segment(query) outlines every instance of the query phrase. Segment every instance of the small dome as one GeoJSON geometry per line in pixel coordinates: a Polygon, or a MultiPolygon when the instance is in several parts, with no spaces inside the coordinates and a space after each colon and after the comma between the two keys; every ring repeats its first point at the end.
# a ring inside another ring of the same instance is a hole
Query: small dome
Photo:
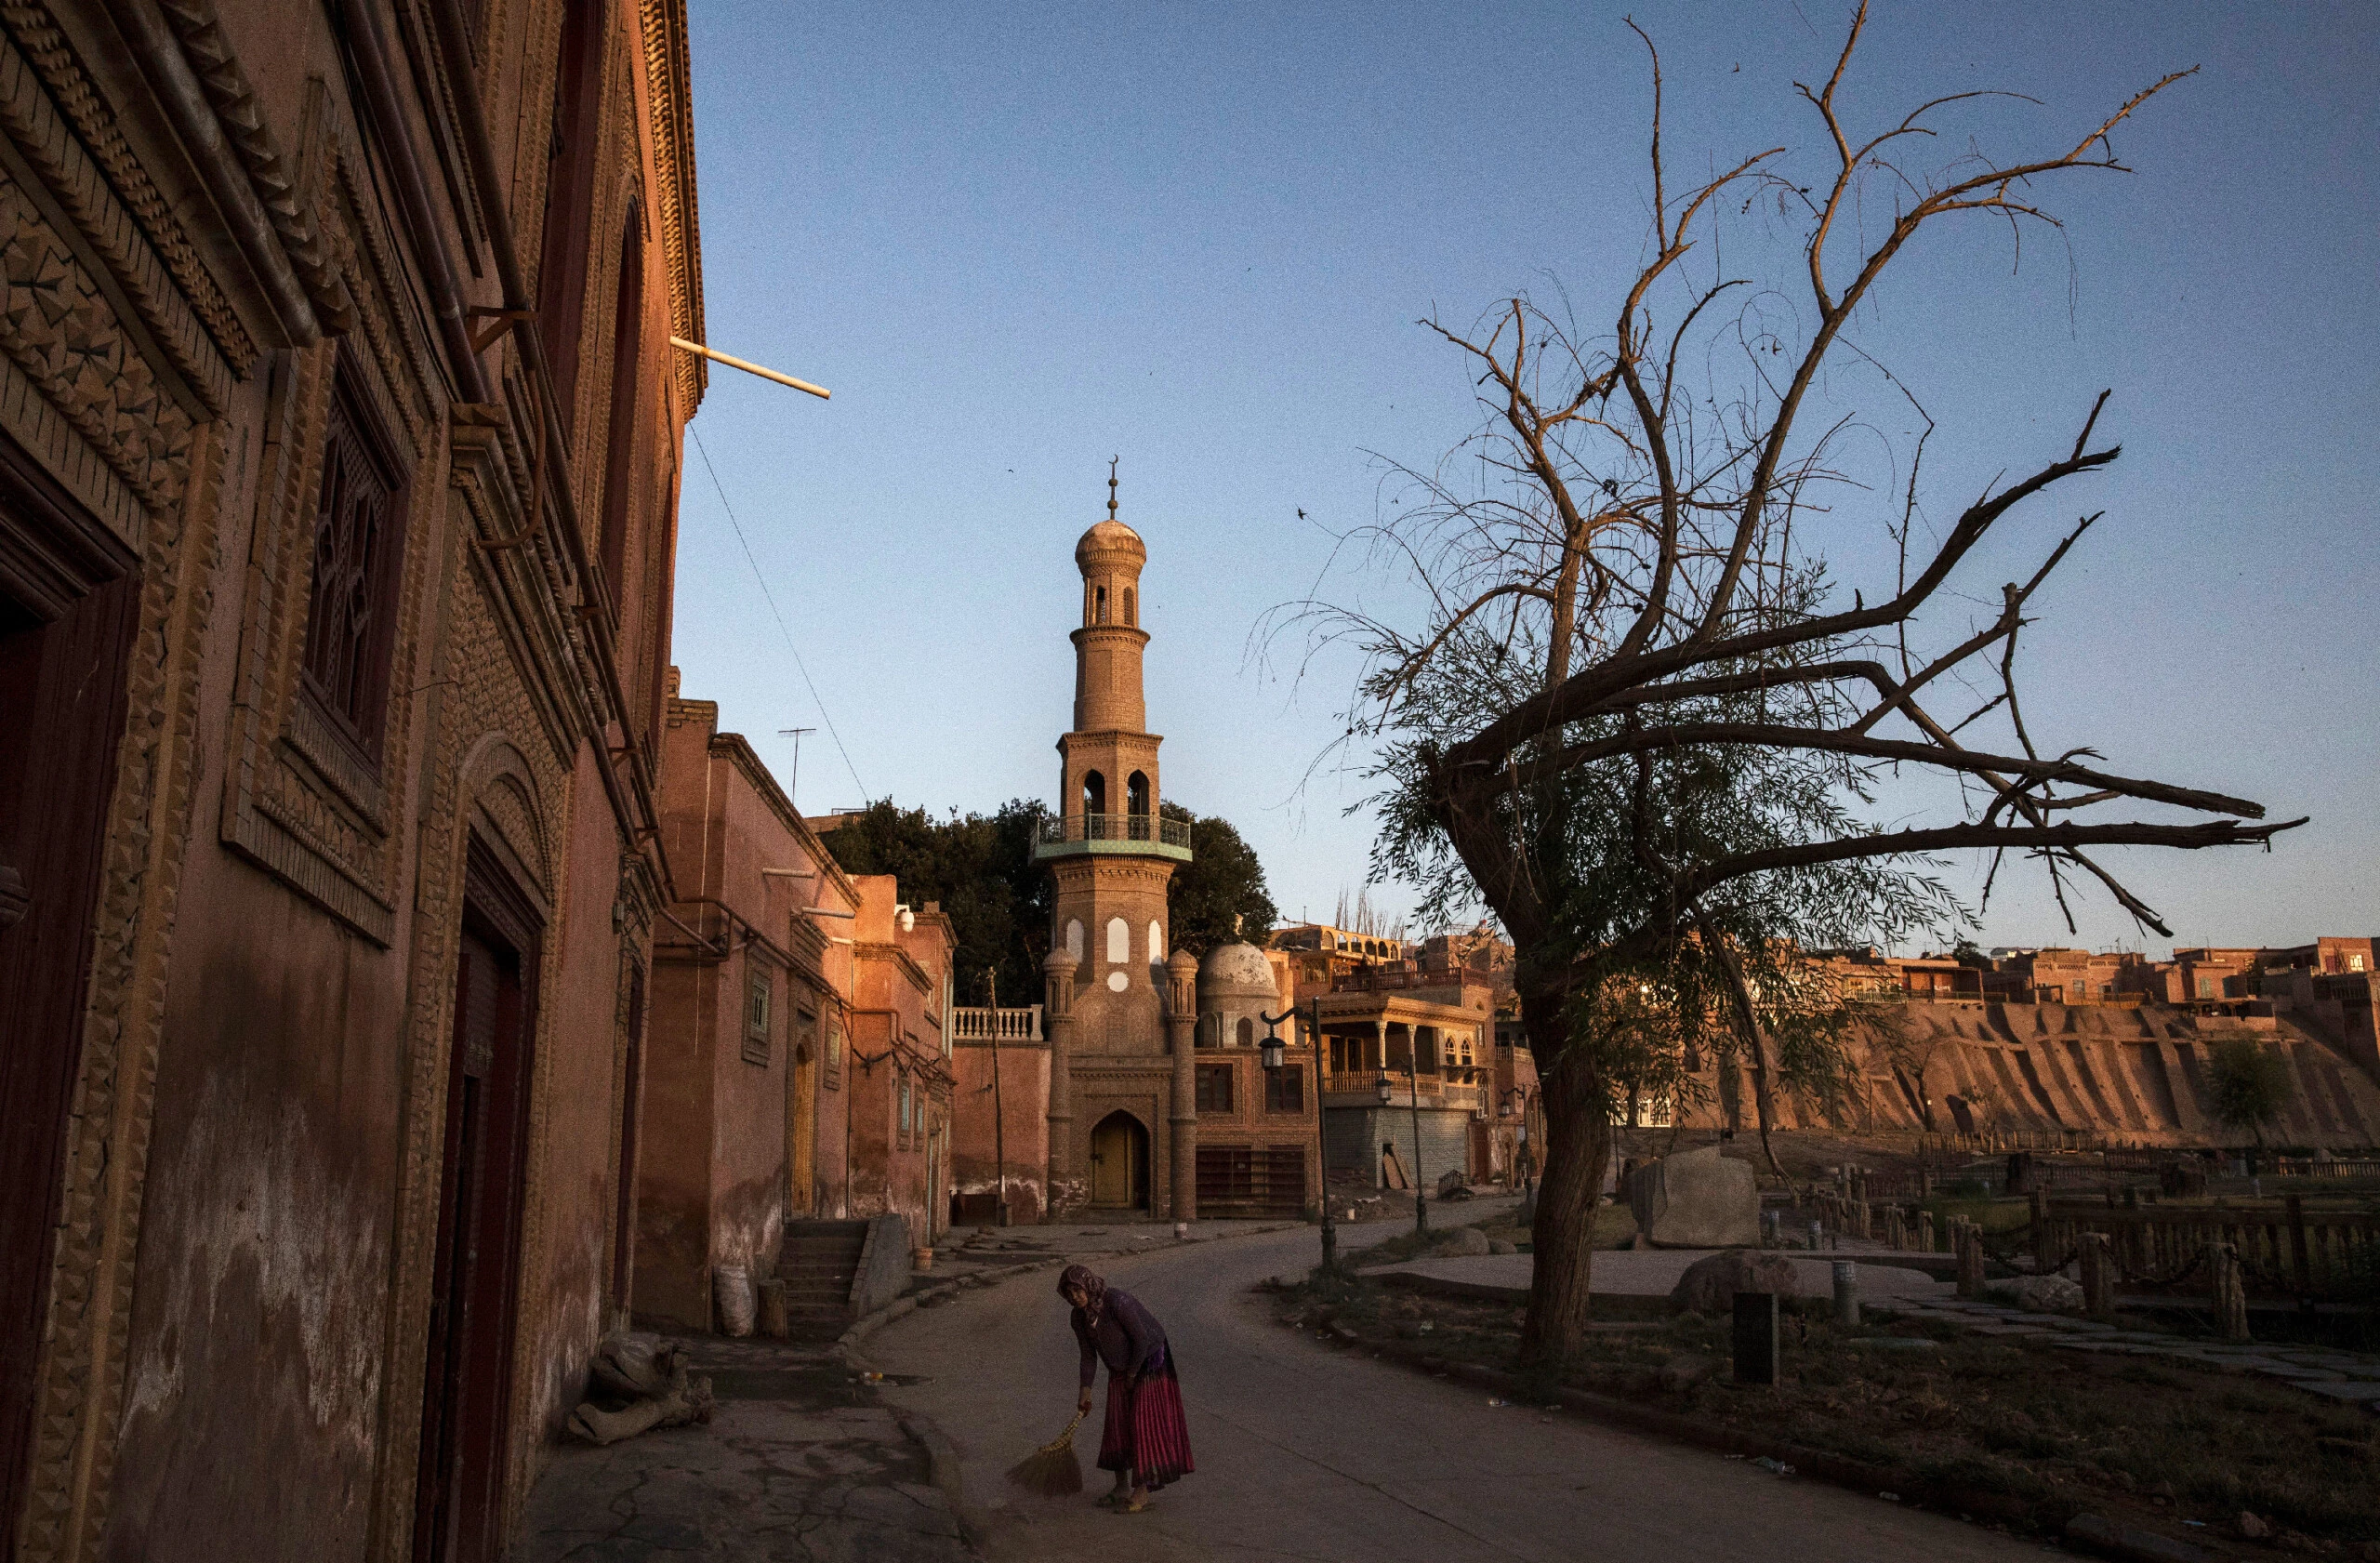
{"type": "Polygon", "coordinates": [[[1147,549],[1133,528],[1111,518],[1097,523],[1083,534],[1076,548],[1075,556],[1078,568],[1087,571],[1098,563],[1111,562],[1120,557],[1129,558],[1136,563],[1145,563],[1147,549]]]}
{"type": "Polygon", "coordinates": [[[1221,945],[1209,951],[1200,965],[1198,986],[1202,1001],[1234,999],[1260,999],[1269,1003],[1278,997],[1272,967],[1262,950],[1243,942],[1221,945]]]}

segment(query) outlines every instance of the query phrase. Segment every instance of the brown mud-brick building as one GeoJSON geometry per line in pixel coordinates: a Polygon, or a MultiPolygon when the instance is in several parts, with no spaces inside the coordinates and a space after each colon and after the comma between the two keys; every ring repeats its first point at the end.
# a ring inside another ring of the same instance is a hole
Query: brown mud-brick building
{"type": "Polygon", "coordinates": [[[1289,955],[1234,942],[1210,948],[1200,961],[1197,977],[1198,1021],[1193,1079],[1198,1138],[1196,1152],[1197,1210],[1202,1216],[1297,1217],[1319,1207],[1322,1185],[1316,1063],[1312,1043],[1293,1018],[1285,1018],[1294,988],[1289,955]],[[1268,1034],[1282,1041],[1282,1064],[1264,1068],[1260,1051],[1268,1034]]]}
{"type": "Polygon", "coordinates": [[[713,1281],[722,1265],[742,1265],[758,1281],[775,1269],[787,1222],[818,1213],[821,1183],[840,1190],[840,1070],[834,1071],[835,1129],[826,1177],[819,1169],[820,1084],[829,1041],[849,1033],[854,942],[848,934],[863,901],[858,883],[844,874],[741,735],[720,732],[717,703],[679,697],[673,669],[661,769],[664,832],[678,894],[654,944],[651,1010],[643,1042],[643,1088],[635,1171],[637,1242],[631,1305],[637,1318],[663,1328],[711,1330],[717,1316],[713,1281]]]}
{"type": "Polygon", "coordinates": [[[904,1218],[913,1249],[930,1250],[948,1223],[952,1159],[952,961],[958,941],[949,921],[933,902],[916,909],[902,902],[894,875],[862,875],[852,878],[861,897],[854,920],[846,924],[853,952],[849,1040],[831,1057],[833,1086],[820,1095],[818,1134],[822,1146],[819,1213],[846,1219],[894,1215],[904,1218]]]}
{"type": "Polygon", "coordinates": [[[654,798],[681,432],[705,387],[700,362],[669,343],[704,338],[682,0],[33,0],[0,16],[0,1550],[20,1559],[492,1558],[628,1288],[633,1261],[632,1147],[654,923],[674,894],[654,798]]]}

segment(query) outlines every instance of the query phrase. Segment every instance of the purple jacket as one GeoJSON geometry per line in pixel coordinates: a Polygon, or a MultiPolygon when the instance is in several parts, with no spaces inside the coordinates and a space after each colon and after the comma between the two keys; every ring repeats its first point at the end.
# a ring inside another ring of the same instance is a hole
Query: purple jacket
{"type": "Polygon", "coordinates": [[[1073,1311],[1071,1324],[1081,1346],[1080,1386],[1087,1389],[1092,1386],[1098,1364],[1104,1360],[1113,1376],[1137,1377],[1158,1368],[1165,1358],[1167,1341],[1161,1325],[1130,1292],[1111,1287],[1107,1290],[1097,1327],[1089,1325],[1081,1309],[1073,1311]]]}

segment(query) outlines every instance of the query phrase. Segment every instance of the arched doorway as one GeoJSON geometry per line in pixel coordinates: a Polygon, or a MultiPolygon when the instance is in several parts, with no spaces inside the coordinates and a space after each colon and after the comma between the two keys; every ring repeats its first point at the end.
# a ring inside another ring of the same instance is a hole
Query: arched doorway
{"type": "Polygon", "coordinates": [[[1096,1208],[1145,1210],[1148,1204],[1149,1178],[1149,1138],[1147,1131],[1130,1113],[1118,1109],[1097,1122],[1091,1133],[1091,1205],[1096,1208]]]}

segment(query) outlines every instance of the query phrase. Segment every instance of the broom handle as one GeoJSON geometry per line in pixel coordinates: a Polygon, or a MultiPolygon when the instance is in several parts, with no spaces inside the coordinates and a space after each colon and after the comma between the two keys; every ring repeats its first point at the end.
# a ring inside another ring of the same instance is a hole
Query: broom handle
{"type": "Polygon", "coordinates": [[[1053,1452],[1069,1442],[1076,1430],[1086,1417],[1087,1413],[1078,1410],[1060,1435],[1048,1445],[1044,1446],[1044,1450],[1053,1452]]]}

